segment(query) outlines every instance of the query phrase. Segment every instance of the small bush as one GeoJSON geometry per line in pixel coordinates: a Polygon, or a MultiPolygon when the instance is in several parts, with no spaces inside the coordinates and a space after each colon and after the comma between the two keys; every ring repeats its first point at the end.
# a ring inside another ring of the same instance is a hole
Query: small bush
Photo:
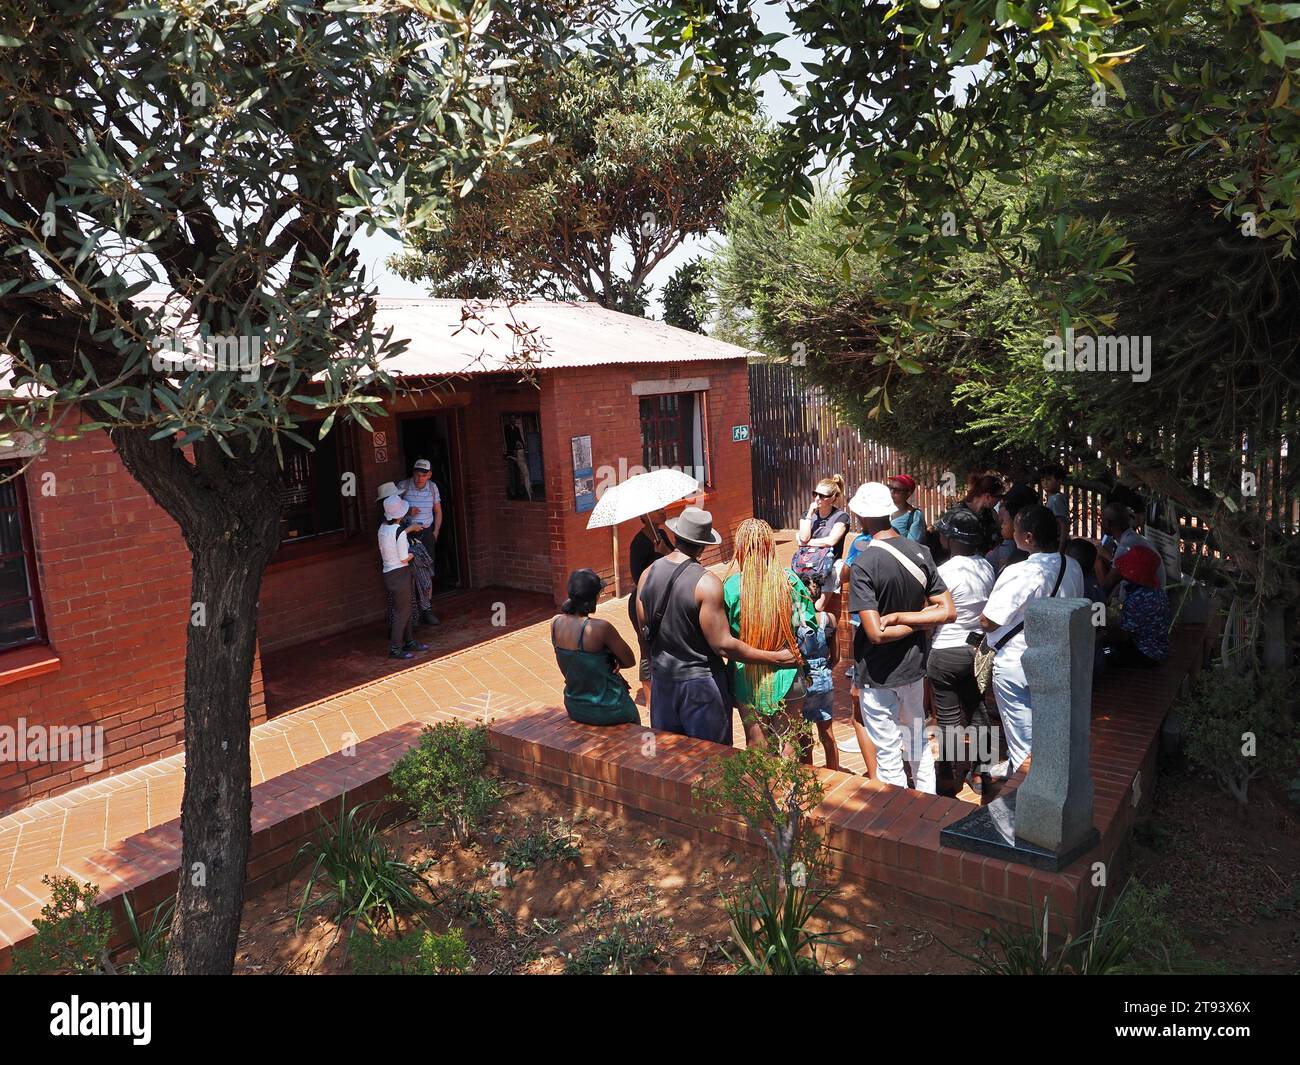
{"type": "Polygon", "coordinates": [[[832,892],[810,883],[821,872],[825,856],[822,841],[810,825],[809,814],[821,801],[824,792],[814,769],[785,754],[786,745],[799,749],[799,730],[812,731],[805,722],[786,736],[772,735],[763,742],[718,761],[694,791],[707,807],[739,817],[764,842],[769,860],[755,873],[752,884],[740,894],[723,900],[730,920],[730,931],[736,953],[725,952],[740,974],[804,975],[821,972],[818,948],[833,941],[834,932],[811,933],[806,926],[832,892]]]}
{"type": "Polygon", "coordinates": [[[457,842],[464,843],[474,836],[503,794],[499,782],[485,775],[488,747],[486,726],[472,727],[455,722],[435,725],[424,732],[418,746],[405,754],[392,769],[390,776],[396,798],[410,806],[419,822],[426,827],[445,826],[457,842]]]}
{"type": "Polygon", "coordinates": [[[655,916],[635,916],[623,921],[616,922],[611,930],[583,945],[567,958],[563,971],[565,975],[634,975],[644,963],[661,955],[664,941],[672,925],[655,916]]]}
{"type": "Polygon", "coordinates": [[[1214,971],[1215,966],[1197,961],[1191,948],[1163,909],[1169,891],[1167,887],[1152,891],[1133,878],[1121,890],[1109,912],[1104,912],[1104,895],[1100,897],[1092,926],[1071,940],[1054,944],[1047,932],[1049,909],[1045,902],[1042,921],[1034,914],[1034,929],[985,931],[977,955],[972,957],[948,947],[950,951],[974,963],[983,975],[1106,975],[1192,973],[1214,971]]]}
{"type": "Polygon", "coordinates": [[[542,831],[531,831],[519,839],[508,842],[502,853],[502,859],[508,868],[515,871],[535,868],[548,860],[573,863],[581,861],[581,846],[575,839],[573,832],[567,829],[562,819],[545,825],[542,831]]]}
{"type": "Polygon", "coordinates": [[[71,877],[45,875],[41,881],[51,889],[51,897],[33,923],[35,935],[31,943],[13,951],[12,974],[50,974],[71,975],[94,974],[115,971],[108,959],[107,950],[112,930],[112,919],[109,913],[94,904],[100,889],[92,883],[80,884],[71,877]]]}
{"type": "Polygon", "coordinates": [[[778,880],[758,880],[745,892],[727,901],[726,906],[730,922],[730,931],[736,954],[723,947],[723,952],[733,964],[737,975],[817,975],[823,971],[817,950],[833,942],[833,932],[809,932],[807,925],[831,893],[825,890],[804,885],[783,887],[778,880]]]}
{"type": "Polygon", "coordinates": [[[1202,673],[1195,680],[1191,696],[1179,706],[1186,733],[1186,749],[1189,760],[1208,770],[1244,811],[1247,806],[1251,781],[1261,779],[1284,783],[1288,774],[1294,771],[1300,748],[1300,728],[1292,714],[1295,687],[1300,675],[1295,672],[1266,674],[1250,669],[1213,668],[1202,673]]]}
{"type": "Polygon", "coordinates": [[[133,975],[156,975],[162,972],[166,956],[171,925],[179,897],[174,895],[165,903],[156,907],[146,922],[142,924],[137,918],[129,898],[124,896],[123,901],[128,927],[136,953],[135,958],[127,965],[127,971],[133,975]]]}
{"type": "Polygon", "coordinates": [[[425,908],[427,904],[416,891],[425,882],[410,866],[398,859],[393,849],[382,836],[375,818],[363,814],[365,804],[345,811],[341,803],[338,822],[321,824],[315,838],[300,847],[294,863],[304,859],[311,863],[296,914],[296,926],[300,927],[308,910],[320,907],[332,907],[334,920],[342,926],[345,921],[362,922],[373,929],[377,919],[384,918],[392,927],[399,912],[425,908]]]}
{"type": "Polygon", "coordinates": [[[450,929],[445,935],[437,935],[426,929],[395,938],[388,938],[371,935],[356,936],[352,942],[353,971],[359,975],[457,975],[469,972],[473,963],[461,929],[450,929]]]}

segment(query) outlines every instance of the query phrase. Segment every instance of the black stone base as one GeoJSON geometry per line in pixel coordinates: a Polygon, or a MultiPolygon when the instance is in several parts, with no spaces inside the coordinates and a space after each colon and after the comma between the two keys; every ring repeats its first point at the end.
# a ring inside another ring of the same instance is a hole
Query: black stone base
{"type": "Polygon", "coordinates": [[[1084,840],[1063,854],[1057,854],[1024,842],[1017,842],[1015,834],[1015,807],[1016,791],[1012,790],[940,831],[940,844],[955,848],[1023,864],[1058,873],[1098,844],[1100,836],[1094,827],[1084,840]]]}

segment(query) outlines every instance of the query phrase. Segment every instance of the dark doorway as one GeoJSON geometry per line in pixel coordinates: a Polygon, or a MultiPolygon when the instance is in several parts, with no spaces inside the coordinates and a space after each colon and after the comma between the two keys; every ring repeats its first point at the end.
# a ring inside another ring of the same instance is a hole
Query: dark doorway
{"type": "Polygon", "coordinates": [[[461,498],[455,412],[442,414],[412,416],[399,419],[404,472],[407,477],[414,462],[420,458],[427,458],[432,465],[433,479],[440,492],[443,518],[435,554],[434,593],[440,594],[465,586],[467,577],[461,541],[461,498]]]}

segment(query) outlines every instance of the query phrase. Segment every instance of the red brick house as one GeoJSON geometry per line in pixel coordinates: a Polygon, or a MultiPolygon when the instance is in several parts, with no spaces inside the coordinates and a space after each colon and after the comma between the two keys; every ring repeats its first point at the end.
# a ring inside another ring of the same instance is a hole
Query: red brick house
{"type": "MultiPolygon", "coordinates": [[[[559,602],[568,572],[584,565],[614,577],[610,530],[585,529],[595,492],[637,467],[684,466],[700,470],[727,558],[735,526],[751,514],[747,351],[696,334],[584,304],[534,302],[482,311],[467,325],[458,300],[382,300],[378,319],[410,344],[388,367],[401,378],[402,390],[369,434],[356,425],[336,428],[316,450],[291,452],[285,462],[281,550],[266,572],[260,601],[259,647],[262,654],[379,621],[385,613],[374,540],[377,485],[405,476],[416,456],[430,458],[443,499],[444,527],[437,558],[439,590],[504,586],[550,593],[559,602]],[[521,358],[533,361],[532,380],[521,379],[521,358]]],[[[55,443],[0,489],[0,813],[110,773],[166,756],[181,747],[185,630],[189,615],[189,558],[178,528],[124,469],[106,436],[96,432],[74,444],[55,443]],[[88,772],[83,759],[27,761],[11,752],[35,728],[94,729],[102,741],[98,768],[88,772]]],[[[253,677],[252,724],[265,718],[260,658],[253,677]]],[[[623,594],[628,543],[637,525],[619,529],[623,594]]],[[[31,456],[0,454],[0,462],[16,470],[31,456]]]]}

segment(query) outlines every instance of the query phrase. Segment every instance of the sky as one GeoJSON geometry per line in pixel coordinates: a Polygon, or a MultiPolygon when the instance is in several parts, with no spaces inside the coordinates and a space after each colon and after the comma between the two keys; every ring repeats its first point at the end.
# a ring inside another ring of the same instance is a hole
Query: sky
{"type": "MultiPolygon", "coordinates": [[[[422,282],[415,283],[402,279],[386,265],[386,260],[402,248],[399,242],[382,233],[367,234],[361,231],[353,240],[368,277],[376,284],[380,296],[397,297],[428,296],[428,286],[422,282]]],[[[659,288],[681,264],[701,254],[707,254],[716,237],[710,236],[702,238],[689,238],[658,266],[650,279],[653,289],[649,317],[661,317],[659,288]]],[[[794,102],[774,75],[768,75],[760,85],[764,111],[769,119],[776,121],[787,116],[794,102]]],[[[796,77],[801,71],[800,63],[814,61],[814,53],[796,41],[787,39],[776,50],[793,66],[787,76],[796,77]]],[[[759,23],[764,32],[790,32],[783,5],[759,5],[759,23]]]]}

